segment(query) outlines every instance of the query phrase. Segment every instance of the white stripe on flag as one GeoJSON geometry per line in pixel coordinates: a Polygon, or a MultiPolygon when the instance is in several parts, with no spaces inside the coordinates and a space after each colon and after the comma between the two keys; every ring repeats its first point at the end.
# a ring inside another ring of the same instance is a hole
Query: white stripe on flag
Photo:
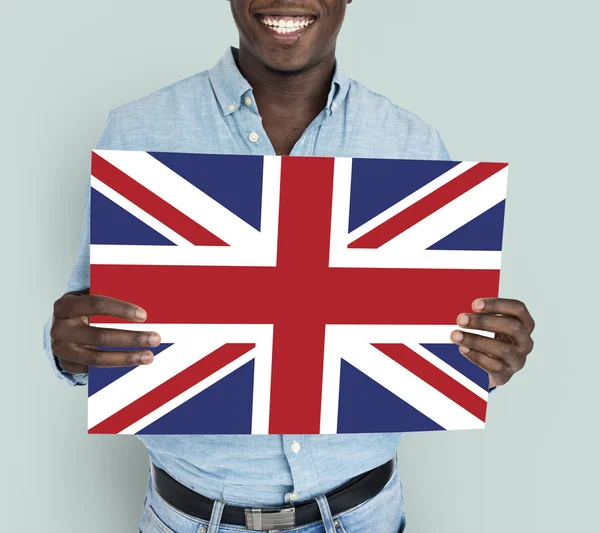
{"type": "MultiPolygon", "coordinates": [[[[407,208],[454,179],[461,174],[478,164],[477,162],[462,162],[457,165],[408,196],[365,223],[348,234],[346,231],[346,245],[361,237],[381,224],[407,208]]],[[[344,177],[344,186],[348,187],[350,186],[347,182],[348,178],[344,177]]],[[[349,210],[349,201],[346,208],[349,210]]]]}
{"type": "MultiPolygon", "coordinates": [[[[334,188],[331,227],[330,267],[378,268],[429,268],[452,269],[499,269],[501,265],[501,251],[437,250],[413,250],[408,254],[402,253],[394,246],[385,245],[377,249],[348,248],[349,237],[348,232],[350,199],[352,175],[352,158],[335,158],[334,177],[334,188]]],[[[352,239],[379,225],[373,221],[383,222],[423,197],[423,189],[431,188],[431,183],[421,189],[351,233],[352,239]]],[[[476,163],[461,163],[432,182],[438,188],[469,168],[473,167],[476,163]]],[[[441,230],[446,231],[448,226],[444,223],[441,230]]]]}
{"type": "MultiPolygon", "coordinates": [[[[425,348],[421,344],[405,343],[407,347],[413,351],[445,373],[450,377],[481,398],[486,401],[488,400],[488,390],[483,388],[440,358],[430,351],[425,348]]],[[[457,356],[464,357],[457,349],[457,356]]],[[[455,327],[451,329],[462,329],[462,328],[455,327]]]]}
{"type": "Polygon", "coordinates": [[[327,325],[325,333],[325,339],[323,369],[320,424],[320,434],[336,434],[338,423],[339,397],[341,366],[341,359],[343,346],[340,346],[340,341],[344,342],[340,336],[334,326],[327,325]]]}
{"type": "Polygon", "coordinates": [[[357,248],[340,248],[338,241],[335,247],[331,247],[330,262],[330,267],[379,268],[441,269],[488,270],[498,270],[501,266],[501,251],[459,250],[419,250],[403,253],[394,248],[363,249],[357,248]]]}
{"type": "Polygon", "coordinates": [[[239,246],[246,247],[251,243],[256,243],[261,240],[261,233],[233,213],[214,200],[209,196],[146,152],[136,151],[110,150],[96,150],[97,154],[177,209],[231,246],[239,246]]]}
{"type": "Polygon", "coordinates": [[[269,324],[269,332],[262,335],[261,341],[257,343],[256,347],[252,352],[255,358],[254,369],[253,395],[252,414],[252,423],[251,434],[269,434],[270,406],[271,379],[272,371],[273,327],[269,324]]]}
{"type": "Polygon", "coordinates": [[[477,333],[484,336],[493,337],[494,333],[486,331],[462,328],[454,324],[406,324],[402,325],[327,325],[327,331],[330,331],[328,338],[335,344],[347,338],[351,344],[360,343],[391,343],[424,344],[449,343],[451,331],[456,329],[468,332],[477,333]]]}
{"type": "Polygon", "coordinates": [[[111,245],[91,244],[90,249],[90,264],[119,265],[157,265],[210,266],[256,266],[271,267],[275,266],[274,256],[275,248],[268,249],[262,248],[218,246],[164,246],[142,245],[111,245]]]}
{"type": "MultiPolygon", "coordinates": [[[[158,354],[152,364],[135,368],[123,376],[92,395],[88,399],[88,429],[93,427],[169,379],[225,344],[232,343],[254,343],[261,348],[251,350],[202,382],[194,390],[198,392],[207,387],[206,383],[216,383],[215,375],[224,376],[238,368],[257,355],[262,357],[265,353],[270,357],[270,348],[272,341],[272,326],[268,325],[186,324],[92,324],[96,327],[107,327],[135,331],[157,331],[161,336],[161,342],[174,344],[158,354]]],[[[256,365],[260,378],[270,377],[270,361],[265,362],[261,359],[256,365]]],[[[139,430],[158,418],[152,418],[152,413],[140,421],[133,425],[139,430]]],[[[185,401],[185,393],[167,403],[171,410],[185,401]],[[182,400],[178,403],[180,396],[182,400]]],[[[268,414],[259,416],[256,423],[257,431],[264,429],[266,419],[268,425],[268,414]]],[[[257,399],[257,411],[265,408],[265,392],[259,392],[257,399]]],[[[164,415],[166,407],[162,406],[158,411],[164,415]]],[[[123,432],[130,433],[130,427],[123,432]]]]}
{"type": "Polygon", "coordinates": [[[127,428],[121,431],[120,434],[135,434],[163,416],[167,414],[231,373],[240,368],[254,357],[255,348],[212,374],[203,380],[159,407],[127,428]]]}
{"type": "Polygon", "coordinates": [[[437,390],[374,347],[368,344],[360,350],[347,344],[342,357],[359,370],[425,415],[439,425],[447,430],[468,429],[479,429],[485,426],[484,422],[437,390]]]}
{"type": "Polygon", "coordinates": [[[99,180],[95,177],[91,175],[91,187],[112,201],[123,209],[131,214],[163,236],[174,243],[181,246],[194,247],[192,243],[152,216],[99,180]]]}
{"type": "MultiPolygon", "coordinates": [[[[275,266],[277,263],[277,254],[280,202],[281,168],[281,156],[264,156],[263,163],[262,201],[261,210],[261,222],[260,231],[262,244],[260,254],[262,258],[261,264],[265,266],[275,266]]],[[[253,257],[260,255],[255,252],[250,256],[253,257]]]]}
{"type": "Polygon", "coordinates": [[[448,343],[450,334],[455,329],[477,333],[493,337],[493,333],[466,329],[451,325],[401,325],[397,326],[377,325],[358,326],[350,325],[328,325],[326,329],[322,393],[321,422],[320,432],[326,434],[337,433],[341,360],[345,360],[446,429],[475,429],[484,427],[484,423],[479,419],[375,348],[371,344],[384,343],[405,344],[481,398],[487,401],[488,393],[440,359],[423,348],[419,343],[448,343]]]}
{"type": "Polygon", "coordinates": [[[383,251],[391,250],[398,254],[408,254],[415,250],[424,250],[493,207],[506,198],[508,169],[507,166],[495,174],[445,205],[380,247],[383,251]]]}

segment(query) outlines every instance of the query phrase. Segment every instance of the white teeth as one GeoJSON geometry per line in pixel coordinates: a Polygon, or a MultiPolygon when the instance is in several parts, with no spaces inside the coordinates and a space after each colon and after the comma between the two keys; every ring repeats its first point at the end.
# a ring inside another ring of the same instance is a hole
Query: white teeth
{"type": "Polygon", "coordinates": [[[278,33],[283,34],[294,32],[309,26],[314,22],[314,19],[300,18],[291,19],[288,17],[283,18],[261,17],[260,19],[262,23],[278,33]]]}

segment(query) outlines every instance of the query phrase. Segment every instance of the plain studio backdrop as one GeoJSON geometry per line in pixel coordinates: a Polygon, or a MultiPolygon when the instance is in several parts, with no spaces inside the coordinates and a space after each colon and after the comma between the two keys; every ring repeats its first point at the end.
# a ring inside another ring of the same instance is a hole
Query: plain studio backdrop
{"type": "MultiPolygon", "coordinates": [[[[598,165],[598,19],[600,11],[594,1],[550,2],[539,0],[356,0],[349,7],[337,54],[346,73],[437,127],[455,160],[509,161],[510,167],[500,295],[525,300],[536,320],[536,346],[524,371],[492,398],[485,431],[409,434],[399,448],[410,532],[477,533],[586,531],[597,522],[599,425],[597,384],[600,374],[598,346],[598,197],[600,193],[598,165]]],[[[0,217],[2,241],[2,437],[0,441],[2,531],[121,533],[136,531],[147,480],[147,455],[136,437],[86,436],[86,389],[71,389],[54,378],[42,351],[42,326],[65,285],[75,259],[89,169],[89,159],[110,109],[212,66],[238,37],[226,1],[105,0],[98,2],[32,0],[0,7],[2,198],[0,217]]]]}

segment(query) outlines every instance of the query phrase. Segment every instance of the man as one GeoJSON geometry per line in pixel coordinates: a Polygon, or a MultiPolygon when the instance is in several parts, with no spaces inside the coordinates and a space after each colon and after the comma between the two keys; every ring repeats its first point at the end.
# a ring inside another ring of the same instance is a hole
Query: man
{"type": "MultiPolygon", "coordinates": [[[[239,32],[239,49],[230,49],[215,67],[111,111],[98,148],[154,151],[430,159],[450,159],[437,132],[420,119],[343,75],[335,60],[336,41],[349,0],[231,0],[231,11],[239,32]]],[[[151,459],[152,470],[140,527],[141,532],[211,533],[250,530],[277,531],[293,528],[299,533],[394,533],[405,530],[405,515],[395,458],[401,434],[373,434],[369,435],[141,436],[151,459]]],[[[69,292],[55,302],[53,322],[46,327],[46,349],[57,374],[71,384],[86,384],[88,366],[128,366],[152,363],[153,355],[147,348],[160,344],[159,334],[96,329],[88,325],[90,315],[107,315],[143,323],[147,313],[132,303],[89,294],[89,203],[88,199],[79,255],[68,286],[69,292]],[[131,351],[105,350],[97,347],[134,347],[131,351]]],[[[495,339],[456,330],[451,336],[464,355],[489,373],[491,388],[504,384],[521,368],[532,349],[533,320],[522,301],[482,297],[456,319],[459,326],[495,332],[495,339]]],[[[302,390],[290,396],[290,417],[302,406],[302,390]]]]}

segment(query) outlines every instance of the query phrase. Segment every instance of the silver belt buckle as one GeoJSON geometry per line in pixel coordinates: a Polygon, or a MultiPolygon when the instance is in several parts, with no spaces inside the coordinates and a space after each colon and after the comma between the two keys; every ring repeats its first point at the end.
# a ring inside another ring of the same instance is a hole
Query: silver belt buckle
{"type": "Polygon", "coordinates": [[[246,527],[251,530],[266,531],[277,529],[293,528],[295,525],[295,508],[293,507],[282,509],[244,509],[246,523],[246,527]]]}

